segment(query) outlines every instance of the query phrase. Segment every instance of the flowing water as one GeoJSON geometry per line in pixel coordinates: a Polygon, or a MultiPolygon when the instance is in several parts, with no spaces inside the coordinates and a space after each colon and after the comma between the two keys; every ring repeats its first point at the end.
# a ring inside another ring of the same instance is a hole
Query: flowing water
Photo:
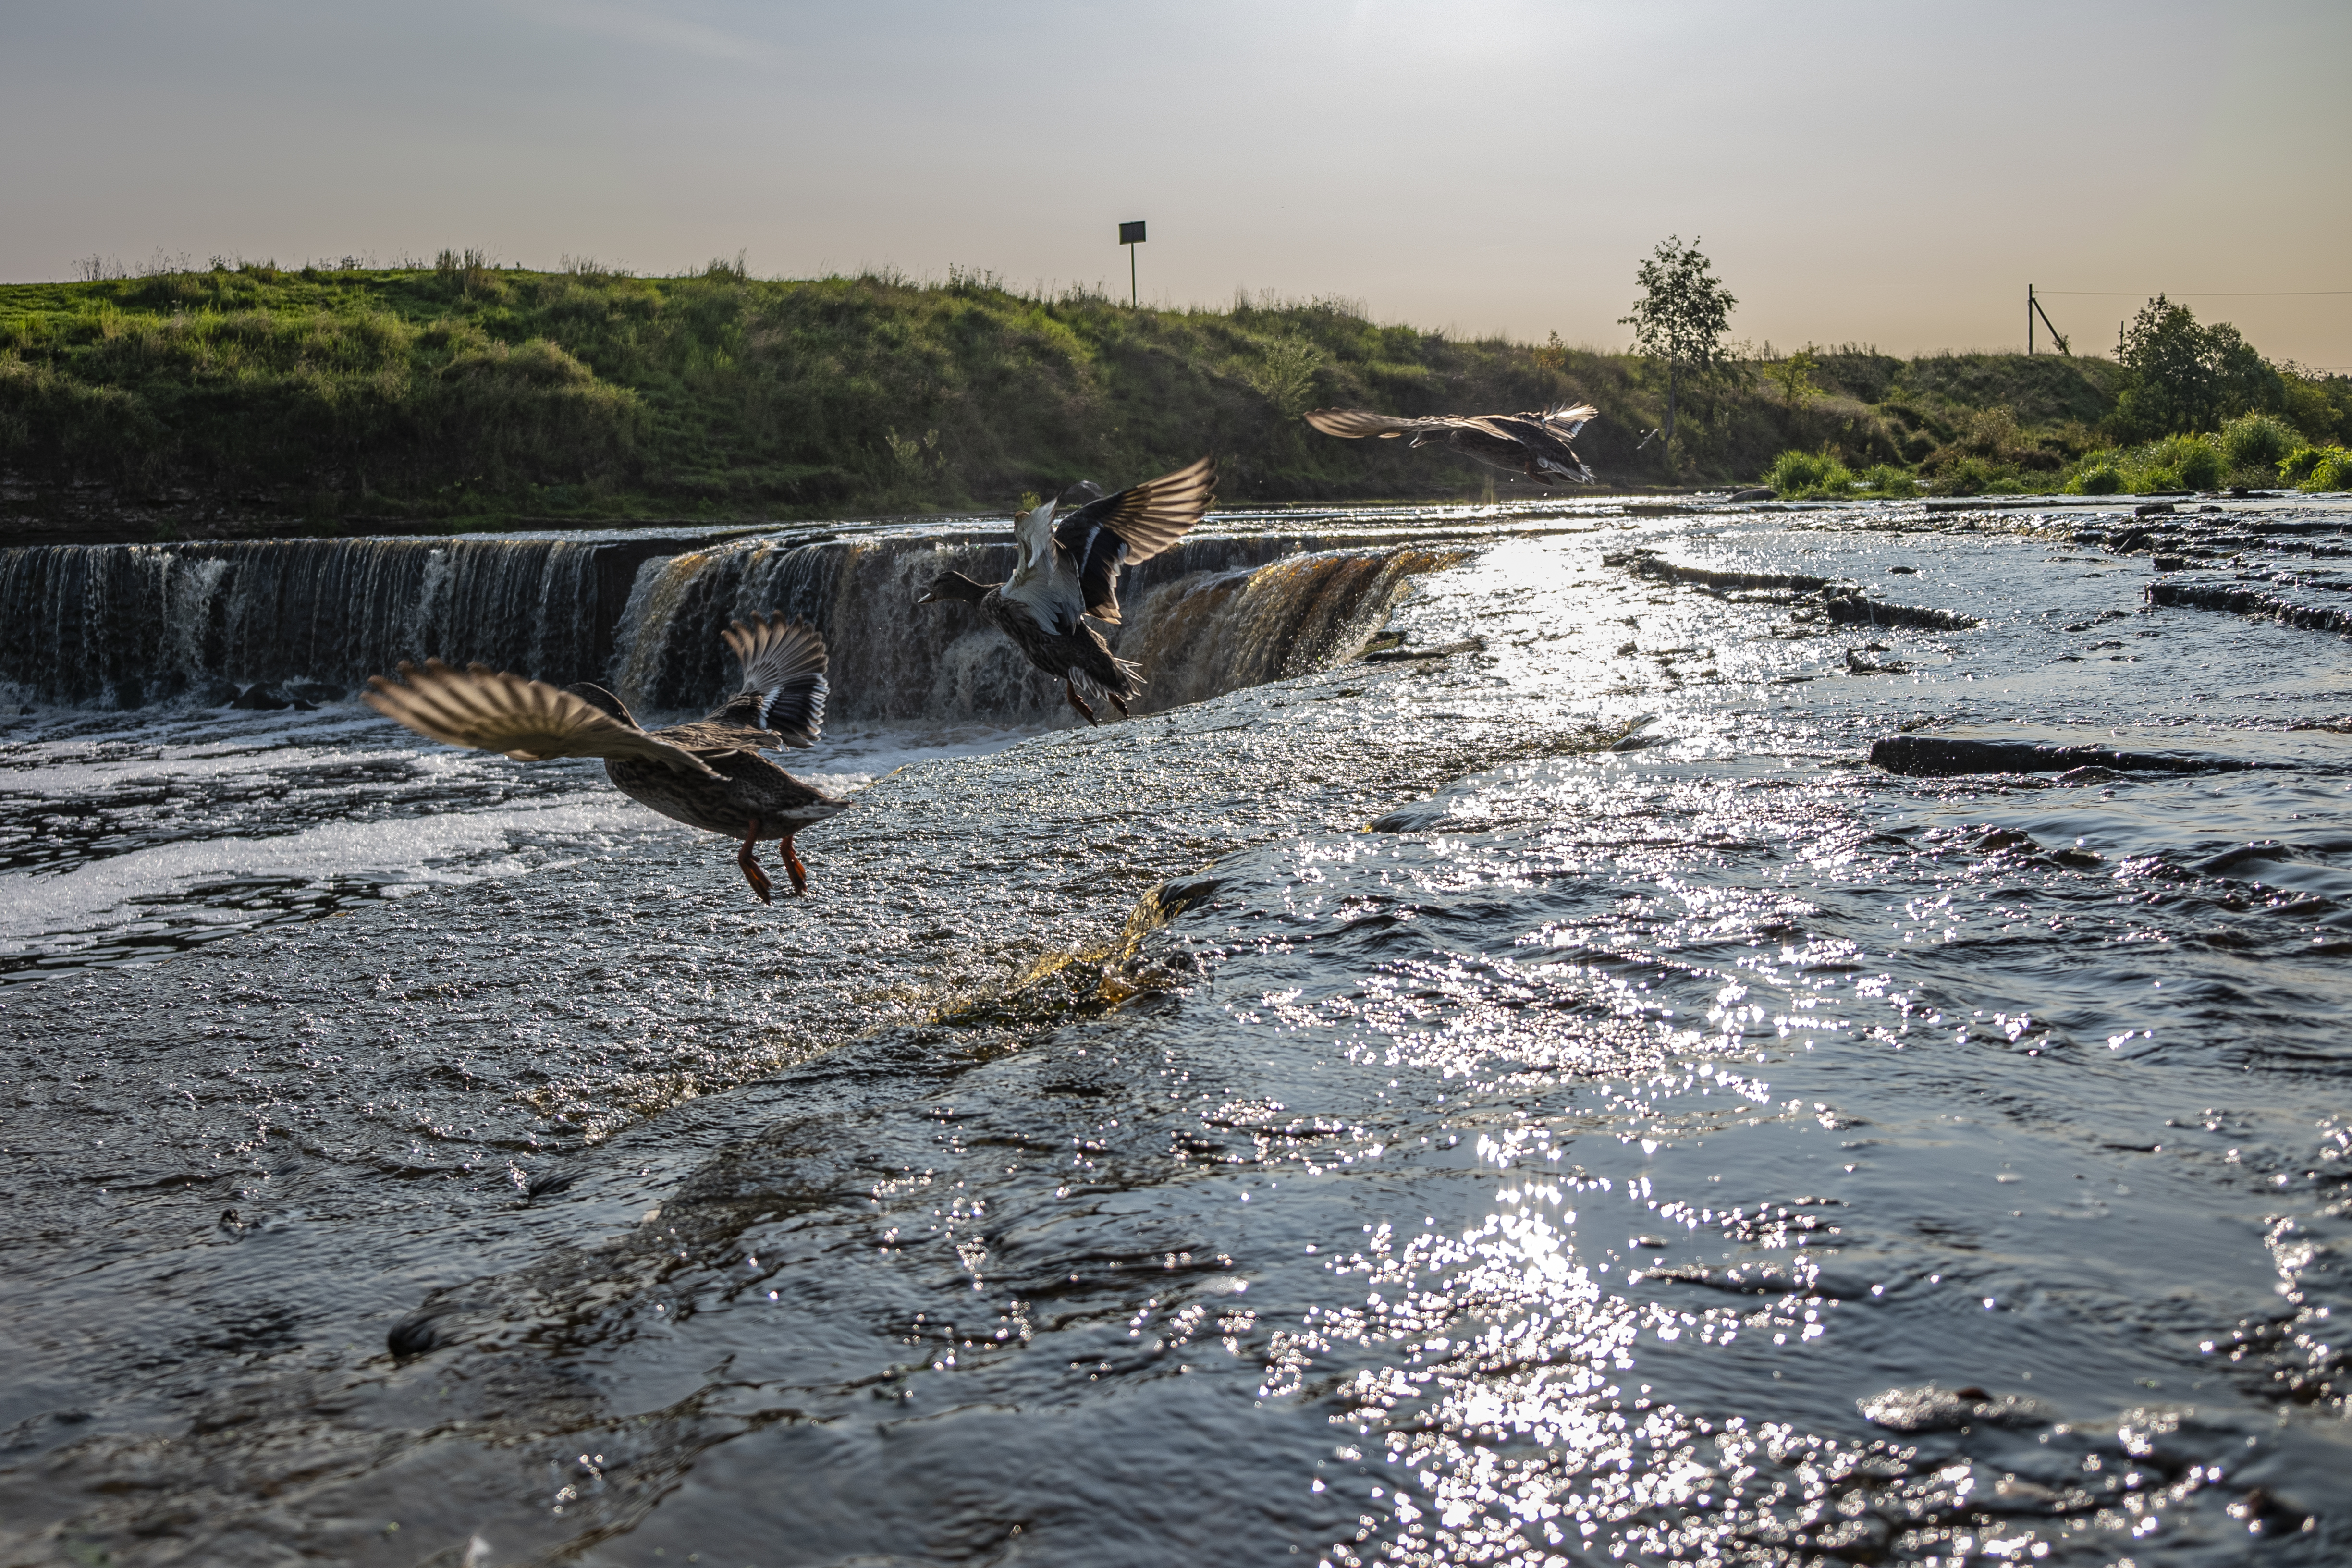
{"type": "Polygon", "coordinates": [[[505,1563],[2336,1563],[2352,1554],[2352,1447],[2341,1330],[2352,1208],[2344,972],[2352,935],[2352,647],[2328,621],[2352,507],[2297,500],[2139,523],[2121,510],[1766,509],[1636,518],[1602,507],[1223,517],[1130,588],[1123,647],[1154,679],[1149,712],[1086,730],[962,613],[906,607],[941,563],[986,575],[995,545],[956,525],[732,540],[340,545],[376,576],[345,621],[259,616],[260,562],[224,550],[0,557],[0,584],[72,632],[0,648],[24,709],[0,735],[0,1005],[9,1047],[0,1142],[17,1205],[0,1263],[0,1562],[505,1563]],[[416,742],[349,700],[359,674],[425,651],[609,680],[659,710],[717,696],[725,620],[770,606],[817,618],[835,649],[835,727],[805,769],[859,789],[856,808],[803,838],[813,896],[753,903],[719,843],[633,807],[581,763],[526,767],[416,742]],[[262,713],[208,705],[255,682],[315,704],[262,713]]]}

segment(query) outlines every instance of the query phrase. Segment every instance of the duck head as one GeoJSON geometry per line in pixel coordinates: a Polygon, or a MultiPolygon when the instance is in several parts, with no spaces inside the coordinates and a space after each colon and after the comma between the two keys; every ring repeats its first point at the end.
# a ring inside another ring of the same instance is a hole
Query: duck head
{"type": "Polygon", "coordinates": [[[991,589],[989,584],[979,583],[958,572],[943,571],[935,577],[928,591],[915,602],[919,605],[954,601],[978,605],[991,589]]]}

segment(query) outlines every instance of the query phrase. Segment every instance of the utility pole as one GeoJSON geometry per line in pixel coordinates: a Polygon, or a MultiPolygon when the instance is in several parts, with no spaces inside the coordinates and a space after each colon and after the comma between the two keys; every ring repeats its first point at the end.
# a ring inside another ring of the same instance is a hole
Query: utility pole
{"type": "Polygon", "coordinates": [[[2028,292],[2028,310],[2027,314],[2029,333],[2028,351],[2029,355],[2035,353],[2034,329],[2034,287],[2029,282],[2028,292]]]}
{"type": "Polygon", "coordinates": [[[1146,223],[1142,220],[1121,222],[1118,226],[1119,242],[1129,248],[1130,263],[1131,309],[1139,308],[1139,294],[1137,280],[1135,247],[1146,240],[1146,223]]]}

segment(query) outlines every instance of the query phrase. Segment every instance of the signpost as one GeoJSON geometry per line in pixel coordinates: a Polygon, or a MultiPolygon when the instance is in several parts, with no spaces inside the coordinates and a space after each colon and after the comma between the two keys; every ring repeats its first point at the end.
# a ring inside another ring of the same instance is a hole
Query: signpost
{"type": "Polygon", "coordinates": [[[1130,262],[1131,309],[1139,306],[1134,247],[1146,241],[1146,223],[1141,220],[1129,222],[1121,222],[1118,226],[1119,243],[1129,247],[1130,262]]]}

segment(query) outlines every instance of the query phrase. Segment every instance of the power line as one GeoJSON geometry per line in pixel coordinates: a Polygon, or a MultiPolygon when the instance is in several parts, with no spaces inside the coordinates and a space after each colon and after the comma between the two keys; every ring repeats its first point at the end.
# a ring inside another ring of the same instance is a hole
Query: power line
{"type": "Polygon", "coordinates": [[[2138,298],[2153,298],[2161,292],[2171,298],[2238,298],[2306,297],[2326,297],[2352,295],[2352,289],[2330,290],[2215,292],[2049,290],[2038,289],[2041,294],[2053,296],[2138,298]]]}

